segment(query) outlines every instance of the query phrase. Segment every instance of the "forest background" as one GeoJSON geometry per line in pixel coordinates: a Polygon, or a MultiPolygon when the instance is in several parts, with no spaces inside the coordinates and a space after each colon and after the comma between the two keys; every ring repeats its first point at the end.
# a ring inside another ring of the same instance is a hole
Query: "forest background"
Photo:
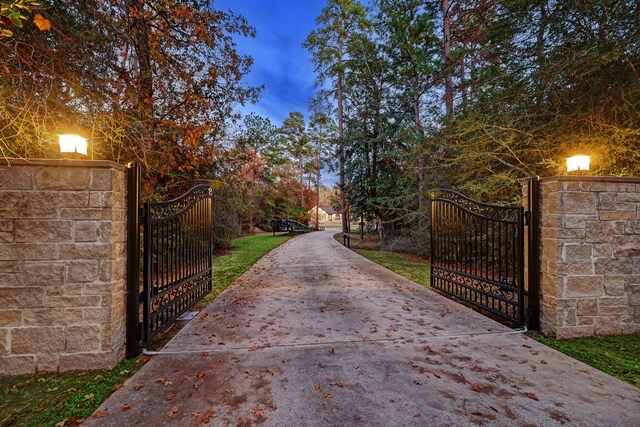
{"type": "Polygon", "coordinates": [[[217,237],[221,243],[272,217],[288,216],[305,222],[321,191],[321,205],[333,204],[377,236],[382,245],[422,254],[427,253],[430,189],[452,187],[484,202],[520,203],[520,181],[533,174],[544,176],[564,174],[564,158],[580,153],[591,155],[593,175],[640,176],[640,4],[633,0],[374,0],[366,6],[354,0],[329,0],[304,44],[312,55],[317,77],[316,97],[310,101],[308,115],[292,111],[279,127],[257,114],[240,117],[240,106],[257,101],[261,90],[244,82],[253,60],[236,49],[235,37],[254,37],[255,30],[243,16],[215,9],[215,1],[197,0],[0,0],[0,156],[7,158],[59,158],[55,134],[73,132],[85,134],[91,141],[89,158],[141,163],[144,168],[144,198],[153,201],[176,195],[199,182],[211,182],[216,190],[217,237]],[[327,166],[339,175],[337,189],[320,189],[320,172],[327,166]]]}

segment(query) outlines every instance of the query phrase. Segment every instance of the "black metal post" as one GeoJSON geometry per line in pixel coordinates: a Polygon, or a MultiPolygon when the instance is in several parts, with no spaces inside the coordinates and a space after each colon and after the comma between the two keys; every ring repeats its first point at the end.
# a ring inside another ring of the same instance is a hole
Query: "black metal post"
{"type": "Polygon", "coordinates": [[[436,225],[435,221],[437,216],[433,213],[436,212],[435,199],[434,201],[435,196],[434,192],[430,193],[431,205],[431,217],[430,244],[430,285],[433,286],[434,282],[433,265],[435,257],[434,254],[436,252],[435,247],[435,239],[436,225]]]}
{"type": "Polygon", "coordinates": [[[539,292],[540,268],[540,178],[537,176],[531,176],[528,181],[528,261],[528,304],[527,327],[531,330],[540,330],[540,296],[539,292]]]}
{"type": "Polygon", "coordinates": [[[140,260],[139,245],[140,247],[139,220],[140,165],[134,162],[129,164],[127,170],[127,281],[126,304],[126,357],[131,358],[136,357],[140,352],[138,332],[139,314],[139,286],[140,282],[139,278],[140,260]]]}
{"type": "MultiPolygon", "coordinates": [[[[151,335],[150,303],[152,280],[152,270],[151,268],[153,260],[151,245],[152,232],[151,227],[151,220],[149,212],[149,203],[144,203],[143,208],[143,219],[143,252],[144,256],[143,271],[143,290],[142,294],[143,312],[143,324],[142,337],[144,342],[149,342],[151,335]]],[[[162,247],[162,242],[160,241],[158,245],[162,247]]],[[[158,268],[158,275],[160,272],[158,268]]]]}

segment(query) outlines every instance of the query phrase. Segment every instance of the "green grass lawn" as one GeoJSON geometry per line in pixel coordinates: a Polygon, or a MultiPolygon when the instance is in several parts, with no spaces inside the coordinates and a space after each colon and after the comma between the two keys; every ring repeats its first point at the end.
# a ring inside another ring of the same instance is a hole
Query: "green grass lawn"
{"type": "Polygon", "coordinates": [[[273,249],[290,239],[293,236],[287,235],[281,235],[262,234],[238,238],[232,241],[233,250],[230,254],[214,257],[213,262],[213,285],[212,290],[198,305],[198,307],[204,307],[212,301],[257,261],[273,249]]]}
{"type": "MultiPolygon", "coordinates": [[[[142,366],[147,357],[141,356],[135,359],[123,361],[110,371],[88,371],[58,375],[52,374],[37,374],[0,377],[0,426],[74,426],[87,417],[122,384],[142,366]]],[[[216,257],[213,261],[213,290],[197,306],[204,307],[223,291],[259,259],[273,249],[291,238],[288,234],[274,237],[270,234],[264,234],[240,238],[232,241],[233,249],[230,254],[216,257]]]]}
{"type": "Polygon", "coordinates": [[[640,388],[640,336],[636,335],[630,336],[612,336],[576,339],[570,340],[557,340],[545,337],[536,333],[529,333],[530,337],[546,345],[611,375],[636,386],[640,388]]]}
{"type": "Polygon", "coordinates": [[[356,249],[355,252],[372,261],[414,282],[422,285],[426,287],[430,287],[430,270],[428,261],[419,258],[401,254],[383,251],[367,250],[356,249]]]}
{"type": "Polygon", "coordinates": [[[27,375],[0,377],[0,426],[64,426],[77,425],[79,421],[87,417],[109,396],[143,365],[144,357],[135,359],[123,361],[110,371],[89,371],[59,375],[50,374],[42,375],[35,374],[27,375]]]}

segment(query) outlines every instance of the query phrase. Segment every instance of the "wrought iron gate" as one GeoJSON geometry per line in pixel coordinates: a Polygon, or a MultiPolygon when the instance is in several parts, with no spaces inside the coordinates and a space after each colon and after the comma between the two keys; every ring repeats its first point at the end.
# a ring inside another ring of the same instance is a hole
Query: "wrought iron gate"
{"type": "Polygon", "coordinates": [[[212,285],[212,207],[213,188],[208,185],[197,185],[180,197],[170,201],[155,203],[145,203],[143,210],[143,290],[140,296],[142,308],[142,336],[144,341],[148,341],[153,335],[161,331],[180,315],[211,291],[212,285]]]}
{"type": "Polygon", "coordinates": [[[139,340],[147,342],[153,336],[167,327],[170,323],[210,292],[212,288],[213,224],[212,219],[213,188],[208,185],[198,185],[176,199],[155,203],[145,203],[141,210],[139,201],[141,169],[139,164],[131,163],[128,167],[127,190],[128,194],[127,215],[127,357],[135,357],[139,352],[139,340]],[[140,266],[142,260],[142,272],[140,266]]]}
{"type": "Polygon", "coordinates": [[[481,203],[473,200],[457,192],[449,190],[441,190],[432,193],[431,270],[431,287],[477,306],[517,325],[523,325],[525,321],[524,243],[524,209],[520,207],[506,207],[481,203]]]}

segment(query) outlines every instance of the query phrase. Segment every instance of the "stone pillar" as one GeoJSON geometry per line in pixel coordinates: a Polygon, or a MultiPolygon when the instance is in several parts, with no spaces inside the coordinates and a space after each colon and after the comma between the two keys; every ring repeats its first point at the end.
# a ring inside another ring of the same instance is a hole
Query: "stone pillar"
{"type": "Polygon", "coordinates": [[[111,368],[125,356],[125,220],[125,167],[114,163],[101,161],[41,160],[12,160],[0,166],[0,374],[30,373],[37,370],[58,371],[111,368]]]}
{"type": "Polygon", "coordinates": [[[541,303],[541,328],[543,333],[560,339],[613,334],[632,334],[640,332],[640,178],[567,176],[541,178],[541,274],[540,281],[541,303]]]}

